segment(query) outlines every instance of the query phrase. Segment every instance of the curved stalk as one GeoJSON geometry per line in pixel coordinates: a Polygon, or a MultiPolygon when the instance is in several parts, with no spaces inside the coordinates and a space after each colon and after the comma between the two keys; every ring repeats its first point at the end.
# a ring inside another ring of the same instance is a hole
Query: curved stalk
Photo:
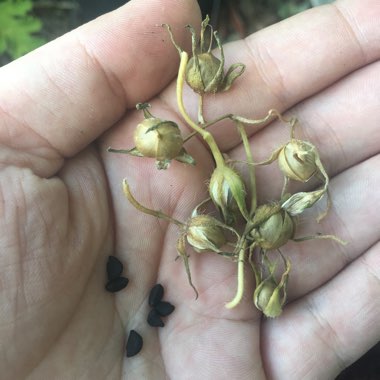
{"type": "MultiPolygon", "coordinates": [[[[242,117],[237,115],[231,114],[226,114],[215,119],[202,125],[202,128],[205,129],[223,120],[229,119],[233,121],[238,121],[244,124],[253,125],[261,124],[269,121],[271,117],[277,117],[281,121],[290,125],[293,132],[295,124],[297,120],[296,118],[286,119],[281,115],[281,113],[274,109],[270,109],[265,117],[260,119],[250,119],[242,117]]],[[[184,138],[184,142],[188,141],[188,140],[194,136],[198,132],[193,132],[184,138]]]]}
{"type": "Polygon", "coordinates": [[[205,121],[203,113],[203,95],[199,94],[198,97],[198,121],[202,126],[205,125],[205,121]]]}
{"type": "Polygon", "coordinates": [[[186,66],[188,62],[188,54],[185,52],[181,52],[181,59],[178,74],[176,91],[177,93],[177,101],[179,110],[182,116],[187,123],[192,128],[201,135],[208,145],[212,153],[216,163],[216,166],[224,166],[225,164],[223,156],[217,145],[213,136],[195,123],[188,114],[184,106],[183,101],[183,94],[184,78],[185,74],[186,66]]]}
{"type": "Polygon", "coordinates": [[[131,204],[137,209],[142,212],[146,214],[151,215],[156,217],[173,223],[177,225],[178,226],[183,227],[184,225],[183,223],[158,210],[153,210],[146,207],[140,204],[133,196],[130,190],[129,185],[126,179],[124,179],[123,182],[123,191],[125,195],[131,204]]]}
{"type": "Polygon", "coordinates": [[[237,290],[234,298],[229,302],[225,305],[226,308],[231,309],[235,307],[239,304],[242,299],[244,291],[244,269],[245,257],[246,241],[244,241],[243,246],[240,248],[238,260],[238,264],[237,285],[237,290]]]}
{"type": "Polygon", "coordinates": [[[252,164],[248,166],[250,180],[251,194],[251,201],[250,216],[252,217],[256,209],[257,205],[256,182],[255,171],[255,167],[253,164],[253,158],[248,139],[247,134],[244,127],[242,123],[236,120],[236,124],[242,140],[246,155],[248,163],[252,164]]]}

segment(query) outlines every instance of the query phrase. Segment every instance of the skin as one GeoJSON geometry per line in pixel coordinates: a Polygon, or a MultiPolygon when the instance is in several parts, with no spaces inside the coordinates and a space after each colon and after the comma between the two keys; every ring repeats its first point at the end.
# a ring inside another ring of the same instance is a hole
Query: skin
{"type": "MultiPolygon", "coordinates": [[[[134,109],[135,103],[150,101],[152,114],[177,121],[186,135],[188,130],[176,112],[174,80],[179,58],[165,31],[156,25],[171,23],[178,44],[190,50],[190,37],[183,25],[199,26],[201,17],[194,1],[146,0],[131,3],[82,27],[0,69],[0,369],[4,379],[331,379],[380,340],[380,251],[379,240],[380,130],[380,61],[380,3],[376,0],[344,0],[300,14],[226,47],[227,68],[232,62],[245,62],[247,69],[228,92],[205,98],[205,118],[209,120],[228,111],[250,118],[262,118],[271,107],[299,117],[300,125],[295,134],[316,144],[331,179],[332,210],[319,226],[313,223],[313,214],[301,220],[298,234],[333,233],[350,243],[344,247],[330,241],[312,241],[288,244],[282,251],[292,262],[288,303],[279,319],[263,319],[252,304],[253,284],[248,270],[244,301],[234,310],[226,310],[223,305],[233,297],[236,285],[236,264],[218,255],[191,253],[190,268],[200,295],[196,302],[180,260],[175,261],[178,227],[136,211],[123,196],[121,182],[126,176],[137,199],[148,207],[159,209],[185,222],[194,206],[206,196],[205,184],[214,166],[206,146],[193,137],[185,146],[199,164],[193,168],[174,161],[167,171],[157,171],[152,159],[106,153],[106,147],[131,148],[134,127],[143,117],[134,109]],[[165,299],[177,306],[163,329],[155,329],[146,325],[148,290],[159,281],[165,286],[165,299]],[[127,288],[114,296],[104,290],[106,260],[111,253],[121,259],[130,282],[127,288]],[[125,335],[133,328],[144,337],[144,348],[138,356],[126,359],[124,349],[125,335]]],[[[276,122],[248,128],[255,159],[262,160],[289,137],[287,127],[276,122]]],[[[283,182],[273,165],[257,170],[259,201],[278,197],[283,182]]],[[[234,159],[245,159],[235,128],[223,123],[211,129],[220,147],[234,159]]],[[[186,106],[195,119],[198,99],[186,89],[186,106]]]]}

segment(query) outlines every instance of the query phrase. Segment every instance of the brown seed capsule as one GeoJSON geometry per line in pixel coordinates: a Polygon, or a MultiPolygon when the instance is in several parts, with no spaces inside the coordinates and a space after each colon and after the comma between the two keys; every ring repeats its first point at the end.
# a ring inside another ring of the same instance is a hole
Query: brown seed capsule
{"type": "Polygon", "coordinates": [[[273,318],[278,317],[282,313],[282,309],[286,301],[287,293],[287,286],[291,264],[289,260],[283,257],[285,269],[279,282],[276,281],[274,274],[276,268],[276,264],[270,263],[266,269],[269,270],[269,276],[258,284],[254,292],[253,299],[255,306],[262,311],[265,316],[273,318]]]}
{"type": "Polygon", "coordinates": [[[179,155],[183,145],[183,139],[177,124],[173,122],[162,120],[154,117],[145,119],[140,123],[138,125],[134,133],[134,140],[136,148],[143,156],[155,158],[159,161],[170,160],[179,155]]]}
{"type": "Polygon", "coordinates": [[[285,144],[279,153],[278,162],[280,169],[284,174],[287,177],[297,181],[306,182],[316,173],[318,169],[317,164],[318,154],[315,147],[311,144],[305,141],[293,139],[286,144],[285,144]]]}
{"type": "Polygon", "coordinates": [[[174,304],[173,306],[170,302],[162,301],[155,306],[155,309],[159,315],[164,317],[170,315],[175,309],[174,304]]]}
{"type": "Polygon", "coordinates": [[[218,220],[208,215],[198,215],[189,219],[186,237],[188,242],[196,251],[201,252],[208,251],[219,252],[221,247],[227,242],[222,225],[218,220]]]}
{"type": "Polygon", "coordinates": [[[277,288],[277,284],[272,277],[265,280],[255,289],[254,296],[254,303],[256,307],[260,310],[268,317],[274,318],[279,316],[281,314],[283,305],[282,296],[280,291],[281,290],[277,288]]]}
{"type": "MultiPolygon", "coordinates": [[[[197,36],[193,27],[189,25],[187,26],[192,34],[192,50],[193,56],[187,63],[185,74],[185,79],[189,86],[196,92],[200,94],[211,93],[228,90],[236,78],[237,78],[245,71],[245,64],[238,63],[231,65],[226,74],[224,72],[224,65],[225,61],[223,48],[217,32],[212,33],[212,26],[208,24],[209,20],[207,15],[201,25],[201,29],[199,41],[197,36]],[[221,54],[221,59],[216,58],[211,52],[213,39],[215,39],[221,54]],[[210,41],[207,47],[205,45],[205,33],[207,28],[210,28],[210,41]]],[[[169,25],[164,24],[168,31],[173,44],[181,56],[182,49],[176,43],[169,25]]]]}
{"type": "Polygon", "coordinates": [[[295,223],[290,215],[287,211],[281,209],[278,204],[269,205],[260,206],[256,211],[256,214],[253,220],[254,227],[251,232],[251,236],[257,244],[262,248],[268,250],[276,249],[284,245],[290,239],[294,236],[295,230],[295,223]]]}
{"type": "Polygon", "coordinates": [[[129,282],[128,278],[122,277],[118,277],[107,282],[105,289],[109,292],[114,293],[119,291],[123,289],[127,286],[129,282]]]}
{"type": "Polygon", "coordinates": [[[139,110],[143,110],[145,118],[137,126],[134,132],[134,137],[135,147],[127,150],[121,149],[108,148],[109,152],[128,154],[139,157],[147,157],[156,158],[156,165],[158,169],[167,169],[172,159],[188,164],[195,165],[195,161],[186,151],[183,147],[184,142],[181,134],[178,125],[172,121],[167,120],[163,120],[153,116],[148,110],[150,103],[140,103],[135,106],[139,110]]]}
{"type": "Polygon", "coordinates": [[[210,196],[213,202],[220,212],[226,224],[231,225],[235,223],[240,214],[247,216],[245,200],[245,195],[246,195],[244,183],[238,173],[229,166],[225,166],[221,167],[216,167],[210,179],[209,190],[210,196]]]}
{"type": "Polygon", "coordinates": [[[107,277],[109,281],[117,278],[122,274],[123,270],[123,264],[114,256],[109,256],[108,259],[106,268],[107,272],[107,277]]]}
{"type": "Polygon", "coordinates": [[[143,340],[140,334],[135,331],[136,330],[131,330],[129,334],[126,346],[126,356],[129,357],[135,356],[137,354],[141,351],[143,344],[143,340]]]}
{"type": "Polygon", "coordinates": [[[156,284],[151,290],[149,296],[148,304],[153,307],[154,306],[156,306],[162,299],[164,293],[164,289],[162,285],[160,284],[156,284]]]}
{"type": "Polygon", "coordinates": [[[223,63],[211,53],[202,53],[192,57],[189,61],[186,67],[185,79],[189,86],[196,92],[201,94],[209,92],[216,93],[223,82],[223,63]]]}

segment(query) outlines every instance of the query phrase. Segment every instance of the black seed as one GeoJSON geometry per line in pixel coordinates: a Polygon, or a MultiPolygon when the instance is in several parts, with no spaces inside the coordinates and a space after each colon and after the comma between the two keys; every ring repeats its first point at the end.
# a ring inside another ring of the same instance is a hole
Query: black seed
{"type": "Polygon", "coordinates": [[[155,307],[155,309],[159,315],[164,316],[166,316],[170,314],[174,311],[175,307],[171,303],[163,301],[160,301],[155,307]]]}
{"type": "Polygon", "coordinates": [[[123,270],[123,264],[114,256],[109,256],[108,258],[107,265],[106,267],[108,280],[112,280],[117,278],[122,274],[123,270]]]}
{"type": "Polygon", "coordinates": [[[164,293],[164,289],[162,285],[160,284],[156,284],[151,290],[149,296],[149,300],[148,302],[150,306],[156,306],[162,299],[164,293]]]}
{"type": "Polygon", "coordinates": [[[123,277],[119,277],[112,280],[108,281],[106,285],[105,284],[105,289],[110,292],[115,293],[113,292],[117,292],[123,289],[127,286],[129,281],[128,278],[123,277]]]}
{"type": "Polygon", "coordinates": [[[143,344],[143,340],[140,334],[138,334],[135,330],[131,330],[129,334],[126,346],[126,355],[127,357],[131,357],[137,354],[141,351],[143,344]]]}
{"type": "Polygon", "coordinates": [[[147,319],[148,324],[153,327],[164,327],[164,323],[161,318],[157,311],[154,309],[152,309],[149,313],[147,319]]]}

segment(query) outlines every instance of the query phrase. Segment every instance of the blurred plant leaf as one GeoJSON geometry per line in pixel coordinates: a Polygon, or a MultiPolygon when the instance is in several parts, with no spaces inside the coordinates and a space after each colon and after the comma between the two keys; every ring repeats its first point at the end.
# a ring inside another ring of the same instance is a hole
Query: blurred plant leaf
{"type": "Polygon", "coordinates": [[[309,8],[310,8],[311,4],[308,0],[302,1],[292,0],[294,1],[288,1],[279,3],[277,10],[277,13],[280,18],[283,19],[287,18],[303,11],[309,8]]]}
{"type": "Polygon", "coordinates": [[[39,19],[30,15],[29,14],[33,6],[32,0],[0,0],[0,53],[7,53],[14,59],[32,50],[45,43],[45,39],[33,35],[41,30],[42,24],[39,19]]]}
{"type": "Polygon", "coordinates": [[[315,7],[326,4],[330,3],[334,0],[310,0],[311,5],[314,7],[315,7]]]}

